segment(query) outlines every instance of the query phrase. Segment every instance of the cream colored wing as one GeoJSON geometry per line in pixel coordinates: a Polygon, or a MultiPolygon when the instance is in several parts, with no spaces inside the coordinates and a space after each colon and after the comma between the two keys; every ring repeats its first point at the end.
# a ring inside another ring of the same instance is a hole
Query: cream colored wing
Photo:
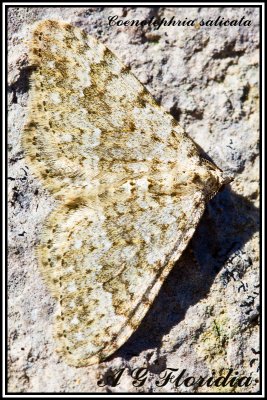
{"type": "Polygon", "coordinates": [[[79,366],[88,365],[102,360],[111,354],[126,341],[133,331],[137,328],[159,290],[165,277],[186,246],[204,209],[203,195],[197,190],[183,196],[163,195],[159,197],[152,192],[144,192],[142,187],[147,178],[143,177],[142,182],[135,180],[127,181],[115,191],[107,192],[103,198],[85,199],[73,207],[73,203],[63,205],[52,213],[47,223],[39,249],[42,270],[51,291],[60,303],[60,309],[56,324],[56,334],[60,344],[59,349],[69,364],[79,366]],[[134,189],[132,193],[128,186],[134,189]]]}
{"type": "Polygon", "coordinates": [[[51,291],[61,304],[56,326],[56,335],[60,343],[60,350],[70,364],[80,366],[100,361],[112,353],[123,344],[140,323],[160,288],[165,277],[188,243],[203,212],[205,201],[218,191],[223,182],[222,172],[216,167],[202,160],[193,141],[185,135],[174,119],[159,106],[136,78],[118,60],[107,48],[82,31],[67,24],[55,21],[43,21],[37,25],[33,33],[30,59],[35,68],[32,76],[29,115],[23,138],[24,147],[33,170],[51,192],[61,201],[61,205],[49,216],[44,229],[38,251],[42,272],[51,291]]]}

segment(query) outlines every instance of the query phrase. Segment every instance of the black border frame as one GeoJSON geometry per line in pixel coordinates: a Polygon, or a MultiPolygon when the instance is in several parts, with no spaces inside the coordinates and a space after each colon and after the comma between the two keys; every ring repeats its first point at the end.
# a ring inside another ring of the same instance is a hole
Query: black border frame
{"type": "MultiPolygon", "coordinates": [[[[26,7],[37,8],[47,7],[52,8],[56,8],[61,7],[60,3],[69,8],[77,8],[85,6],[98,6],[109,7],[109,5],[114,8],[123,6],[148,7],[152,7],[167,6],[175,8],[179,7],[184,8],[195,8],[199,6],[203,8],[220,8],[229,6],[240,8],[242,7],[259,8],[259,86],[260,96],[259,100],[260,132],[259,142],[260,158],[260,176],[259,186],[260,188],[260,239],[259,243],[260,251],[260,315],[262,315],[262,222],[262,174],[263,160],[262,135],[264,134],[262,128],[262,115],[263,117],[262,101],[264,94],[262,90],[262,52],[266,49],[262,47],[262,16],[263,10],[265,18],[265,9],[263,3],[254,5],[252,1],[234,2],[226,1],[220,2],[204,1],[211,4],[210,6],[198,1],[193,4],[170,4],[163,2],[156,2],[149,0],[145,2],[150,4],[135,4],[141,2],[129,1],[128,4],[117,2],[117,4],[99,2],[99,4],[87,2],[80,2],[76,5],[69,1],[65,2],[60,0],[58,5],[48,4],[33,4],[31,7],[31,2],[27,2],[28,4],[19,5],[26,2],[6,2],[3,4],[5,13],[5,37],[6,53],[4,54],[5,66],[5,80],[6,86],[8,81],[8,53],[7,48],[8,26],[8,8],[22,8],[26,7]]],[[[8,370],[7,366],[8,352],[6,340],[8,336],[8,306],[7,289],[8,281],[7,277],[8,261],[8,201],[7,197],[8,189],[8,159],[6,150],[4,159],[6,175],[5,177],[5,192],[6,196],[4,199],[5,209],[5,230],[6,234],[5,239],[5,278],[5,287],[6,291],[5,296],[5,314],[6,318],[5,333],[5,380],[3,384],[5,392],[3,397],[26,396],[34,398],[34,395],[50,397],[65,396],[72,396],[76,395],[82,397],[87,396],[106,397],[113,396],[118,397],[126,395],[139,397],[170,396],[183,397],[195,395],[199,397],[207,396],[211,398],[215,396],[219,398],[225,396],[239,398],[247,398],[252,397],[259,398],[263,398],[262,383],[263,379],[262,362],[262,322],[260,325],[259,336],[260,362],[259,360],[260,376],[260,390],[256,392],[239,393],[235,394],[227,392],[216,392],[212,393],[208,392],[197,393],[155,392],[151,393],[123,392],[27,392],[23,393],[19,392],[8,392],[8,370]]],[[[5,134],[3,142],[3,149],[7,150],[8,138],[8,122],[6,117],[5,134]]],[[[5,116],[8,112],[7,107],[8,103],[7,89],[5,92],[5,116]]]]}

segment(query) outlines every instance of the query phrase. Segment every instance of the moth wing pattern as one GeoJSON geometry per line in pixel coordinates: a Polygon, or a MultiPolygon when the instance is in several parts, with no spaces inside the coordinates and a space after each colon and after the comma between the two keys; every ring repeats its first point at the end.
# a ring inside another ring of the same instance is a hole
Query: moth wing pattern
{"type": "Polygon", "coordinates": [[[38,260],[45,280],[52,294],[58,299],[59,309],[55,325],[55,332],[59,345],[59,351],[70,365],[83,366],[99,362],[110,355],[123,344],[136,329],[152,303],[164,280],[190,240],[204,210],[205,202],[217,192],[223,183],[222,171],[202,159],[195,144],[183,131],[170,114],[160,107],[144,87],[111,51],[83,31],[69,24],[57,21],[45,20],[35,26],[30,47],[30,62],[34,69],[32,74],[28,118],[23,135],[23,144],[29,164],[35,174],[49,191],[59,200],[59,204],[46,220],[38,249],[38,260]]]}

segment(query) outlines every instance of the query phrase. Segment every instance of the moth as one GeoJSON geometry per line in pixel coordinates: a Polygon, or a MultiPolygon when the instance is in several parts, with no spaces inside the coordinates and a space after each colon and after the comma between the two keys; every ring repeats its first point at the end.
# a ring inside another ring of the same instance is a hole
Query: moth
{"type": "Polygon", "coordinates": [[[113,53],[87,33],[65,22],[45,20],[35,24],[29,46],[29,58],[32,69],[28,114],[22,140],[27,160],[35,175],[59,202],[45,222],[37,251],[38,261],[45,281],[52,294],[58,301],[58,311],[55,323],[55,335],[60,353],[69,365],[84,366],[102,361],[120,347],[138,327],[170,271],[188,244],[203,213],[206,203],[229,180],[219,168],[202,157],[196,144],[185,133],[172,116],[161,107],[128,68],[123,65],[113,53]]]}

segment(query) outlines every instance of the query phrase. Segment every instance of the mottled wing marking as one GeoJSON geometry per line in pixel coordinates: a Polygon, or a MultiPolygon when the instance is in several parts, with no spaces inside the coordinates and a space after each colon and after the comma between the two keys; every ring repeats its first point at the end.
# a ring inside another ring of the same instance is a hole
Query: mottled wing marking
{"type": "Polygon", "coordinates": [[[120,61],[103,45],[82,31],[66,23],[46,20],[41,22],[35,27],[30,48],[30,60],[34,68],[31,85],[29,116],[23,137],[23,143],[28,159],[34,172],[61,203],[47,219],[38,250],[38,256],[44,277],[52,293],[60,302],[60,309],[55,326],[61,352],[70,364],[78,366],[86,365],[101,361],[121,346],[138,326],[159,290],[164,279],[188,243],[203,212],[205,200],[217,192],[223,182],[222,173],[218,168],[202,160],[193,141],[185,135],[174,119],[159,106],[144,87],[120,61]]]}

